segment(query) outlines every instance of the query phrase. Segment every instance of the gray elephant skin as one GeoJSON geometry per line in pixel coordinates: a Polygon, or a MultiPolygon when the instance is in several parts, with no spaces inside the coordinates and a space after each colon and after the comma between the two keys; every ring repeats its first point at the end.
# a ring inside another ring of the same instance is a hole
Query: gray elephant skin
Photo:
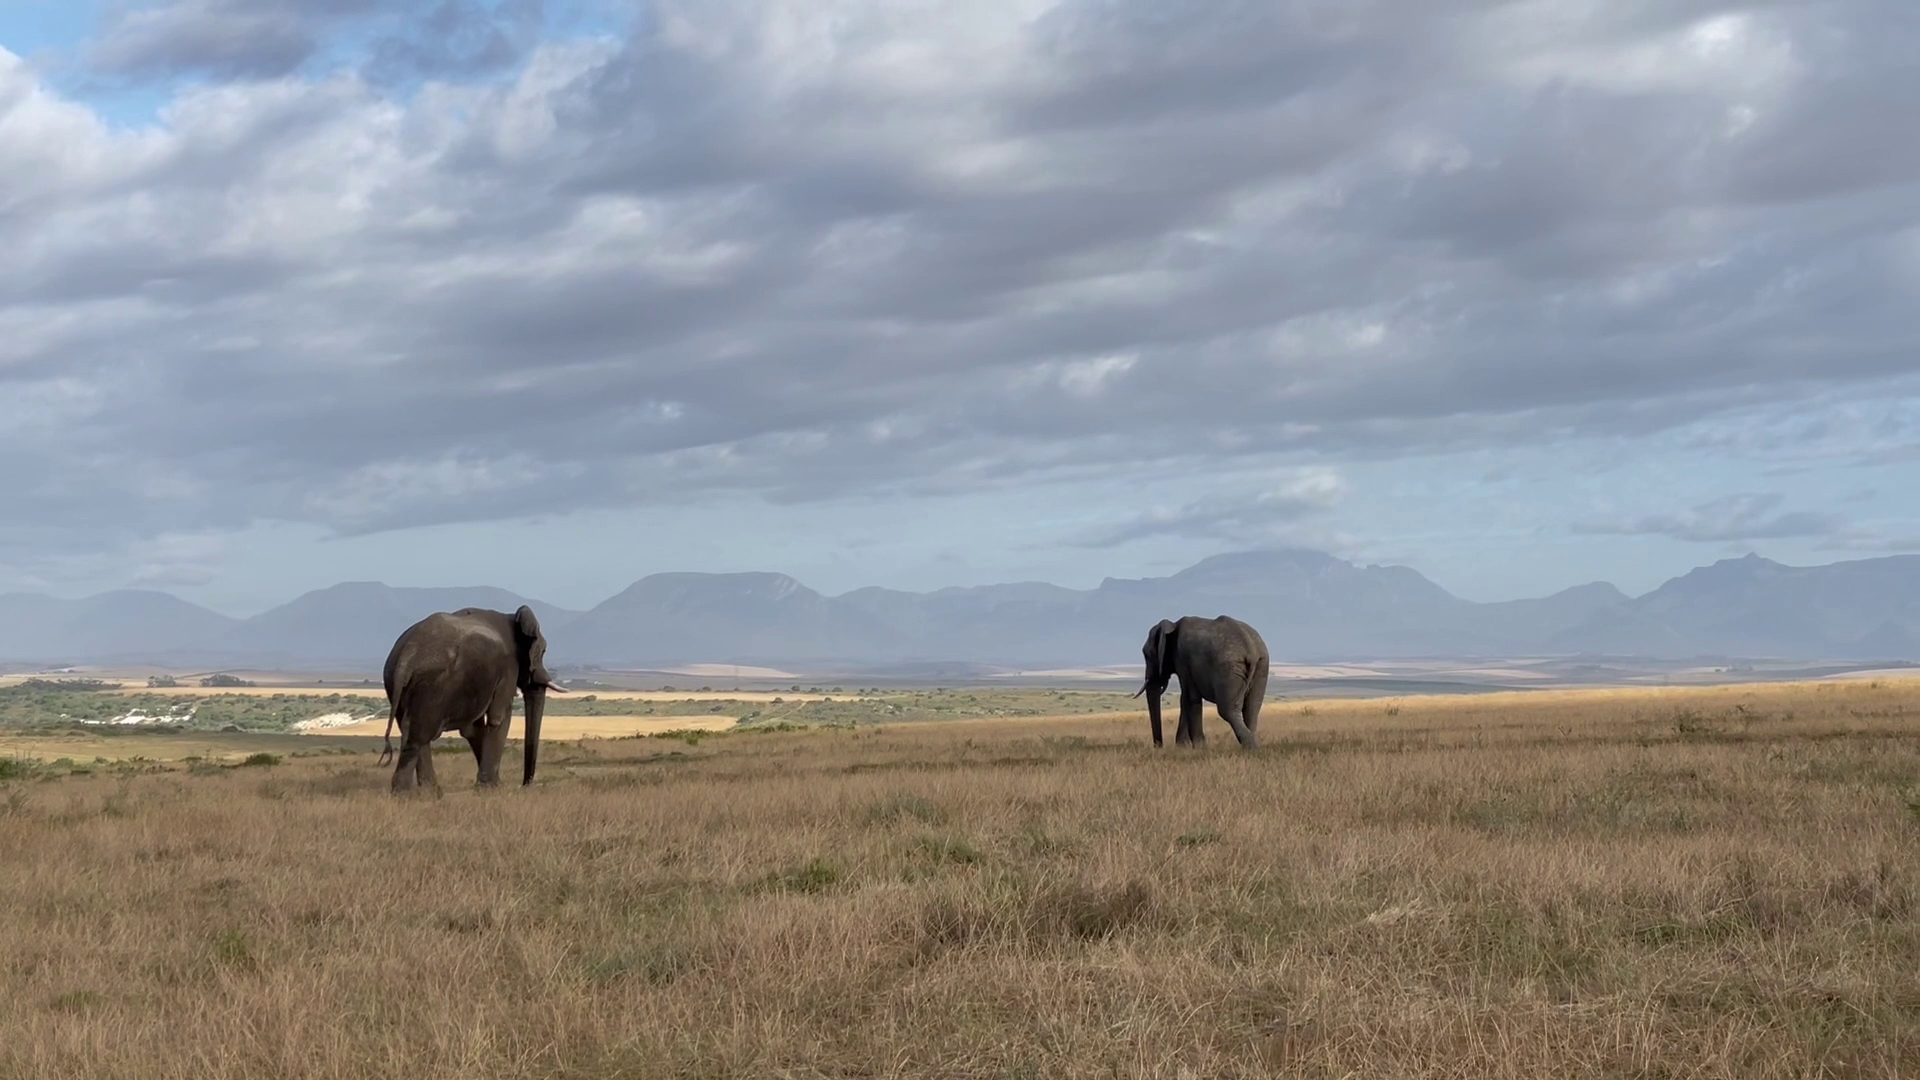
{"type": "Polygon", "coordinates": [[[1257,723],[1269,676],[1269,652],[1259,633],[1245,623],[1224,615],[1211,619],[1193,616],[1159,622],[1150,632],[1144,646],[1145,680],[1136,697],[1146,693],[1154,747],[1162,746],[1161,698],[1174,675],[1180,683],[1180,712],[1176,736],[1176,745],[1204,745],[1202,726],[1203,701],[1212,701],[1244,749],[1257,746],[1257,723]]]}
{"type": "Polygon", "coordinates": [[[523,605],[513,614],[475,607],[428,615],[401,633],[384,664],[383,680],[390,707],[387,753],[392,753],[391,732],[395,723],[401,728],[402,746],[390,787],[396,795],[423,786],[438,792],[431,745],[446,730],[460,730],[477,758],[479,786],[497,786],[516,690],[523,695],[525,717],[523,787],[534,780],[546,694],[549,690],[564,693],[544,666],[547,643],[532,609],[523,605]]]}

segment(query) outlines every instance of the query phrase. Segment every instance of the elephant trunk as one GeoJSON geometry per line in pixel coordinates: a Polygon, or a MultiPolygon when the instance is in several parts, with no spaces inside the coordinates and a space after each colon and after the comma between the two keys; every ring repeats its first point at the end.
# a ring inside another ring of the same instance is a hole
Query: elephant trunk
{"type": "Polygon", "coordinates": [[[523,688],[524,708],[525,714],[523,786],[530,785],[535,775],[538,753],[540,733],[547,690],[545,685],[535,684],[523,688]]]}
{"type": "Polygon", "coordinates": [[[1147,694],[1147,701],[1153,745],[1157,748],[1163,745],[1163,733],[1161,707],[1162,689],[1149,685],[1142,688],[1147,694]]]}

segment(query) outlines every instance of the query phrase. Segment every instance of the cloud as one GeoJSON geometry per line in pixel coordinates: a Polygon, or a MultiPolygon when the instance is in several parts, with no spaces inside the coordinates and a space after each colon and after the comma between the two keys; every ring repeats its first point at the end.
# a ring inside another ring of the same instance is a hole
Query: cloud
{"type": "Polygon", "coordinates": [[[1744,493],[1709,501],[1680,513],[1647,515],[1614,520],[1595,518],[1574,523],[1574,531],[1583,534],[1660,535],[1687,541],[1713,543],[1814,537],[1837,537],[1847,532],[1845,521],[1836,515],[1806,511],[1777,512],[1785,497],[1776,493],[1744,493]]]}
{"type": "Polygon", "coordinates": [[[293,73],[320,48],[322,31],[330,20],[371,10],[372,2],[349,0],[317,7],[294,0],[172,0],[166,3],[123,7],[109,15],[86,53],[91,68],[108,75],[149,76],[194,73],[220,78],[273,78],[293,73]]]}
{"type": "MultiPolygon", "coordinates": [[[[1140,476],[1705,426],[1716,432],[1771,404],[1879,398],[1916,369],[1920,147],[1888,142],[1920,92],[1917,30],[1891,1],[1816,4],[1500,5],[1447,1],[1230,6],[1199,20],[1149,0],[989,0],[965,5],[658,0],[622,32],[540,40],[540,4],[451,2],[394,10],[368,1],[178,0],[119,10],[90,53],[103,72],[163,81],[188,74],[152,128],[114,130],[0,52],[0,412],[33,415],[0,430],[14,519],[85,545],[283,520],[360,531],[743,494],[776,500],[976,490],[1049,478],[1140,476]]],[[[1286,523],[1287,494],[1254,513],[1197,503],[1130,526],[1136,535],[1254,535],[1286,523]]],[[[1652,532],[1813,535],[1824,519],[1737,506],[1642,522],[1652,532]]]]}
{"type": "Polygon", "coordinates": [[[490,6],[475,0],[441,0],[427,9],[418,21],[399,32],[386,34],[375,42],[366,70],[377,80],[400,82],[415,78],[467,78],[504,71],[520,62],[538,43],[544,0],[498,0],[490,6]]]}
{"type": "Polygon", "coordinates": [[[1920,532],[1892,532],[1876,526],[1858,526],[1848,529],[1822,545],[1823,550],[1852,553],[1865,553],[1871,555],[1902,554],[1920,552],[1920,532]]]}
{"type": "Polygon", "coordinates": [[[1296,538],[1298,525],[1333,509],[1347,492],[1346,481],[1331,469],[1303,469],[1275,480],[1272,485],[1249,495],[1214,495],[1175,507],[1155,507],[1120,525],[1088,533],[1077,540],[1080,547],[1109,548],[1147,538],[1166,536],[1199,539],[1232,546],[1261,546],[1296,538]]]}
{"type": "Polygon", "coordinates": [[[522,60],[538,40],[544,0],[443,0],[397,7],[366,0],[159,0],[123,6],[110,12],[84,51],[84,60],[95,73],[138,79],[162,79],[191,74],[221,80],[282,78],[298,72],[324,56],[344,31],[369,40],[363,46],[344,50],[361,56],[363,73],[376,82],[401,82],[421,78],[470,77],[504,70],[522,60]]]}
{"type": "Polygon", "coordinates": [[[148,589],[191,588],[216,582],[234,547],[225,536],[209,533],[161,533],[133,540],[115,550],[102,550],[97,546],[63,544],[61,535],[35,535],[32,529],[0,529],[0,591],[17,590],[69,592],[75,585],[109,579],[121,587],[148,589]]]}
{"type": "Polygon", "coordinates": [[[128,554],[130,558],[130,587],[157,588],[202,586],[217,580],[221,563],[230,551],[230,545],[222,536],[202,534],[165,534],[131,544],[128,554]]]}

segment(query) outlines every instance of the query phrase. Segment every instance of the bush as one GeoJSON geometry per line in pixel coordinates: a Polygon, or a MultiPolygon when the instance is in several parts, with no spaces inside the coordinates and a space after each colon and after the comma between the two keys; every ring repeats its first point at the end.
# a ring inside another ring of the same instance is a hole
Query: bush
{"type": "Polygon", "coordinates": [[[947,817],[945,810],[935,802],[916,794],[900,793],[882,799],[868,808],[867,821],[874,823],[893,823],[908,817],[926,824],[940,824],[945,822],[947,817]]]}
{"type": "Polygon", "coordinates": [[[120,684],[89,678],[65,679],[49,679],[36,677],[27,679],[18,685],[20,690],[45,691],[64,691],[95,692],[119,689],[120,684]]]}
{"type": "Polygon", "coordinates": [[[816,856],[803,866],[780,873],[771,874],[760,883],[768,890],[812,894],[826,891],[841,880],[841,874],[834,866],[816,856]]]}
{"type": "Polygon", "coordinates": [[[918,851],[936,863],[974,864],[984,857],[978,848],[962,838],[931,835],[922,835],[916,844],[918,851]]]}

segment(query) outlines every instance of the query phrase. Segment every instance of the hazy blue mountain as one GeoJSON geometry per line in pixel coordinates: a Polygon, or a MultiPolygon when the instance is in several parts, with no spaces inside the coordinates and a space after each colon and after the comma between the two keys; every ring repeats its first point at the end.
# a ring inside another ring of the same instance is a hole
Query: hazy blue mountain
{"type": "Polygon", "coordinates": [[[1473,641],[1486,643],[1488,652],[1514,651],[1497,648],[1498,643],[1531,642],[1533,647],[1527,651],[1544,651],[1542,643],[1550,642],[1575,627],[1605,621],[1628,605],[1629,597],[1611,583],[1596,582],[1570,588],[1546,597],[1474,605],[1473,614],[1463,626],[1463,632],[1471,628],[1473,641]]]}
{"type": "Polygon", "coordinates": [[[615,663],[642,660],[655,663],[713,661],[762,662],[853,658],[883,653],[887,637],[884,626],[851,605],[836,602],[784,575],[771,573],[661,573],[644,578],[548,635],[554,662],[615,663]]]}
{"type": "Polygon", "coordinates": [[[1584,654],[1610,656],[1645,656],[1667,658],[1716,653],[1716,649],[1706,642],[1689,640],[1665,622],[1632,610],[1630,604],[1594,613],[1578,625],[1544,638],[1545,644],[1539,651],[1550,654],[1584,654]]]}
{"type": "Polygon", "coordinates": [[[119,590],[77,600],[66,600],[35,594],[0,594],[0,656],[13,659],[55,662],[183,652],[208,646],[236,624],[233,619],[161,592],[142,590],[119,590]]]}
{"type": "Polygon", "coordinates": [[[1807,567],[1791,567],[1752,554],[1697,568],[1553,638],[1554,651],[1626,654],[1665,657],[1707,654],[1756,657],[1914,659],[1909,636],[1920,623],[1920,556],[1898,556],[1807,567]]]}
{"type": "Polygon", "coordinates": [[[69,649],[93,649],[110,656],[148,649],[156,644],[178,648],[194,647],[213,640],[233,625],[233,619],[160,591],[126,590],[102,594],[80,602],[62,629],[69,649]]]}
{"type": "Polygon", "coordinates": [[[1863,660],[1906,660],[1920,655],[1920,641],[1907,626],[1889,620],[1855,642],[1845,651],[1848,657],[1863,660]]]}
{"type": "Polygon", "coordinates": [[[1462,625],[1470,621],[1476,605],[1457,598],[1415,571],[1404,567],[1355,565],[1322,552],[1296,549],[1214,556],[1166,578],[1106,580],[1095,593],[1101,610],[1127,622],[1123,657],[1137,653],[1149,624],[1161,617],[1229,614],[1255,625],[1275,655],[1310,657],[1425,654],[1459,650],[1462,625]]]}
{"type": "Polygon", "coordinates": [[[933,662],[951,660],[1030,665],[1065,662],[1099,653],[1089,651],[1088,638],[1099,641],[1099,622],[1088,614],[1092,601],[1089,593],[1049,584],[1028,582],[960,588],[947,588],[924,594],[874,588],[860,589],[834,598],[885,627],[888,633],[878,657],[893,661],[933,662]]]}
{"type": "Polygon", "coordinates": [[[277,657],[288,661],[383,662],[395,639],[412,623],[431,613],[471,606],[512,612],[524,603],[533,608],[550,640],[578,614],[490,586],[439,588],[392,587],[378,582],[348,582],[313,591],[237,624],[213,644],[223,654],[277,657]]]}
{"type": "Polygon", "coordinates": [[[1702,566],[1636,598],[1600,582],[1543,597],[1487,604],[1461,599],[1407,567],[1359,565],[1315,550],[1277,550],[1220,555],[1165,577],[1109,578],[1090,590],[1028,582],[914,592],[868,587],[828,597],[783,574],[662,573],[646,577],[586,612],[567,611],[496,588],[411,589],[357,581],[319,590],[240,623],[159,592],[117,592],[77,601],[21,593],[0,596],[0,660],[132,659],[142,656],[217,655],[223,662],[377,664],[403,628],[429,612],[477,605],[506,611],[528,602],[543,619],[555,664],[662,666],[690,662],[761,664],[834,663],[917,671],[968,663],[1037,667],[1131,662],[1153,621],[1185,615],[1233,614],[1259,627],[1277,659],[1305,661],[1430,656],[1584,655],[1889,660],[1920,660],[1920,557],[1904,556],[1796,568],[1752,556],[1702,566]]]}
{"type": "Polygon", "coordinates": [[[45,653],[41,651],[54,644],[53,638],[58,636],[67,606],[78,602],[57,599],[46,594],[16,593],[0,593],[0,655],[12,659],[52,659],[51,651],[45,653]]]}

